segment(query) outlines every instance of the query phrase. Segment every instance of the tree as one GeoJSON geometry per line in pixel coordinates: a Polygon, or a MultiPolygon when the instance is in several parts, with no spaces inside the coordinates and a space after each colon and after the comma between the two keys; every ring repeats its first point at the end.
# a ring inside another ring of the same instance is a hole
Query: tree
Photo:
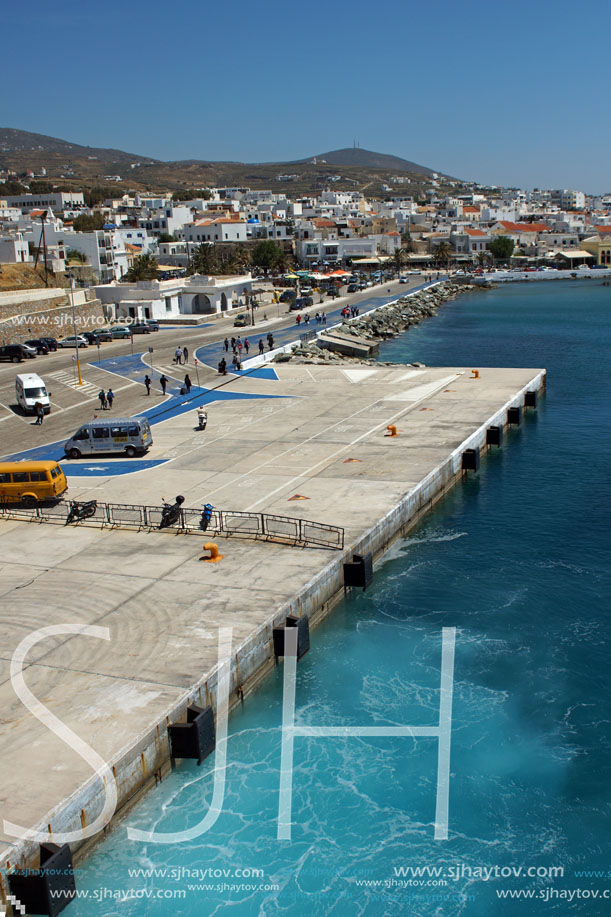
{"type": "Polygon", "coordinates": [[[149,254],[144,254],[135,259],[131,267],[121,279],[128,282],[135,282],[143,280],[152,280],[157,278],[158,263],[156,258],[149,254]]]}
{"type": "Polygon", "coordinates": [[[209,200],[212,196],[211,192],[207,189],[187,189],[174,192],[172,196],[172,201],[177,202],[199,199],[209,200]]]}
{"type": "Polygon", "coordinates": [[[514,250],[514,243],[512,239],[506,236],[498,236],[488,246],[489,250],[497,260],[506,260],[510,258],[514,250]]]}
{"type": "Polygon", "coordinates": [[[106,222],[105,215],[99,212],[96,212],[90,215],[88,214],[81,214],[74,220],[73,229],[78,232],[91,232],[103,229],[106,222]]]}
{"type": "Polygon", "coordinates": [[[166,232],[162,232],[158,237],[158,241],[161,243],[173,242],[178,241],[175,236],[166,232]]]}
{"type": "Polygon", "coordinates": [[[94,187],[83,192],[86,206],[93,207],[103,201],[109,196],[108,192],[108,188],[100,187],[94,187]]]}
{"type": "Polygon", "coordinates": [[[446,241],[441,241],[436,247],[434,253],[434,259],[436,263],[448,265],[452,251],[451,245],[446,241]]]}
{"type": "Polygon", "coordinates": [[[263,240],[255,246],[252,252],[252,262],[253,264],[266,270],[270,270],[276,267],[283,258],[283,251],[273,240],[263,240]]]}
{"type": "Polygon", "coordinates": [[[21,183],[16,181],[8,181],[0,185],[0,195],[13,196],[29,193],[27,187],[21,183]]]}
{"type": "Polygon", "coordinates": [[[220,267],[217,248],[214,244],[203,242],[195,252],[190,254],[188,273],[190,275],[194,274],[213,275],[220,273],[220,267]]]}
{"type": "Polygon", "coordinates": [[[66,255],[66,261],[68,262],[84,264],[87,263],[87,257],[84,253],[72,248],[67,250],[66,255]]]}
{"type": "Polygon", "coordinates": [[[400,274],[403,267],[405,263],[406,255],[405,251],[401,247],[400,249],[395,250],[392,256],[391,263],[393,268],[397,274],[400,274]]]}

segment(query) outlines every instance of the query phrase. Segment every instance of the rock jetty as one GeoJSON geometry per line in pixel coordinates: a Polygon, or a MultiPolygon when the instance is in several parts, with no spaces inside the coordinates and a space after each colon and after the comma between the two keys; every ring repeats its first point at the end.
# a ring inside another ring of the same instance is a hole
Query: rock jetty
{"type": "MultiPolygon", "coordinates": [[[[393,338],[403,333],[410,327],[436,314],[441,306],[465,292],[477,290],[482,288],[471,284],[457,284],[450,282],[444,282],[425,290],[402,297],[391,304],[381,307],[367,315],[344,320],[332,333],[339,339],[353,339],[355,346],[354,351],[362,353],[368,346],[371,353],[375,352],[380,341],[393,338]]],[[[363,359],[363,356],[352,356],[339,350],[334,350],[328,341],[324,343],[313,340],[296,345],[290,353],[280,353],[275,358],[276,362],[322,363],[351,361],[361,363],[374,361],[363,359]]]]}

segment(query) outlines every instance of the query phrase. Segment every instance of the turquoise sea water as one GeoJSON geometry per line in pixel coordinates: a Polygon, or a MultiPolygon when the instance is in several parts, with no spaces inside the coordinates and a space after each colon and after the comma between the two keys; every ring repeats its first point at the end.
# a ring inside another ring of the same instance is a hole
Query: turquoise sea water
{"type": "Polygon", "coordinates": [[[548,368],[548,395],[466,484],[457,486],[410,536],[394,547],[366,593],[349,598],[312,636],[312,649],[298,666],[297,721],[319,725],[435,725],[438,714],[441,627],[457,627],[451,762],[449,840],[433,840],[437,746],[436,739],[295,739],[292,842],[276,840],[280,754],[282,665],[231,719],[224,808],[213,830],[184,846],[129,842],[124,825],[175,832],[200,821],[211,799],[213,758],[198,767],[186,761],[121,824],[78,872],[78,888],[98,897],[71,903],[69,915],[290,915],[439,915],[610,914],[611,901],[601,899],[611,878],[611,641],[607,624],[611,583],[609,513],[611,289],[592,281],[513,286],[464,296],[443,308],[438,316],[383,347],[380,359],[474,368],[488,365],[548,368]],[[522,890],[542,896],[528,900],[501,899],[497,892],[522,890]],[[157,876],[129,875],[133,869],[158,869],[157,876]],[[221,870],[198,880],[195,870],[221,870]],[[247,887],[276,885],[275,891],[247,887]]]}

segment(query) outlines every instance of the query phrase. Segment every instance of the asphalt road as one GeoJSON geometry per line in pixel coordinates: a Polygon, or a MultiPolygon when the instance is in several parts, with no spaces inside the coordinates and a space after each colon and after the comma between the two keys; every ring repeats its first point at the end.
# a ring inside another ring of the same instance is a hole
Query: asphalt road
{"type": "MultiPolygon", "coordinates": [[[[226,336],[248,337],[251,344],[250,357],[258,354],[258,340],[262,338],[267,352],[267,332],[274,334],[274,346],[281,346],[298,338],[300,333],[318,328],[313,318],[317,310],[324,310],[327,316],[327,327],[341,320],[340,311],[347,304],[358,305],[362,313],[422,285],[422,276],[413,276],[408,284],[386,283],[334,300],[326,298],[322,305],[316,302],[308,311],[313,315],[309,326],[296,326],[296,312],[285,313],[286,305],[264,304],[255,312],[255,327],[234,328],[235,312],[201,327],[188,326],[163,328],[159,332],[134,336],[132,341],[115,341],[79,350],[82,384],[78,384],[74,349],[64,349],[18,364],[0,363],[0,453],[5,455],[68,438],[84,422],[99,413],[98,391],[112,387],[115,397],[112,415],[131,416],[154,408],[178,395],[185,373],[189,373],[194,389],[191,394],[196,407],[200,384],[201,389],[230,388],[234,376],[219,377],[216,366],[224,351],[222,343],[226,336]],[[41,426],[36,426],[32,417],[24,416],[16,405],[14,383],[16,373],[35,372],[44,378],[53,408],[41,426]],[[178,367],[172,363],[178,344],[189,348],[189,364],[178,367]],[[162,371],[170,379],[165,400],[156,382],[162,371]],[[154,379],[152,395],[147,397],[143,381],[147,371],[154,379]],[[197,354],[199,363],[196,369],[193,357],[197,354]]],[[[229,351],[227,362],[230,367],[232,355],[229,351]]]]}

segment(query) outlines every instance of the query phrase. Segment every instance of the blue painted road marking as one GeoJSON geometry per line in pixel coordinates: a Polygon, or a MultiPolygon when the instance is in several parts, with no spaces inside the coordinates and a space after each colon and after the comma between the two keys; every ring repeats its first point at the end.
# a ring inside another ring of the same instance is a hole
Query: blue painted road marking
{"type": "Polygon", "coordinates": [[[102,459],[94,463],[84,463],[70,462],[63,465],[64,474],[68,477],[113,476],[147,470],[166,463],[169,460],[124,460],[111,459],[109,462],[102,459]]]}

